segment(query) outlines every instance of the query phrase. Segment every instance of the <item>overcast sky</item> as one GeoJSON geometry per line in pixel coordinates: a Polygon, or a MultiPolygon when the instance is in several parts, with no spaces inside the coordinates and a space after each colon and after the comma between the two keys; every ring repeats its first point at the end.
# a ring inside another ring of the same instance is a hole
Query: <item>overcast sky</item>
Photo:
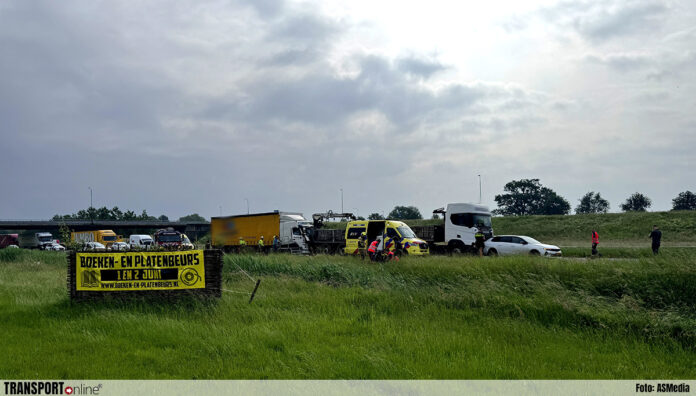
{"type": "Polygon", "coordinates": [[[575,205],[586,191],[598,191],[610,201],[612,212],[633,192],[643,192],[653,200],[652,210],[668,210],[679,191],[696,191],[696,1],[496,1],[476,2],[274,1],[44,1],[13,0],[0,2],[0,162],[2,173],[0,219],[40,219],[88,208],[92,186],[95,207],[112,206],[176,218],[195,212],[207,217],[246,213],[246,197],[252,212],[279,209],[306,213],[340,209],[343,188],[345,210],[359,213],[386,212],[396,205],[416,205],[424,215],[449,202],[477,202],[479,197],[478,175],[482,174],[483,202],[495,208],[494,197],[512,179],[537,178],[575,205]]]}

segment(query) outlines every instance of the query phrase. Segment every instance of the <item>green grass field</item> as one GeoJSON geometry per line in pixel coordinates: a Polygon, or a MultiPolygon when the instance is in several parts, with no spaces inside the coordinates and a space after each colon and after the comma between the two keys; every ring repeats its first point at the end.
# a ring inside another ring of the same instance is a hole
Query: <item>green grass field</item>
{"type": "MultiPolygon", "coordinates": [[[[650,240],[648,236],[654,224],[658,225],[663,233],[663,246],[696,246],[696,211],[671,211],[669,212],[644,212],[596,214],[557,216],[521,216],[493,217],[492,223],[495,234],[500,235],[510,234],[531,236],[543,242],[564,246],[590,246],[591,242],[590,234],[594,227],[600,235],[600,245],[616,247],[634,247],[639,246],[650,247],[650,240]]],[[[426,225],[442,223],[442,220],[406,220],[409,225],[426,225]]],[[[327,223],[327,227],[336,228],[345,228],[346,222],[327,223]]]]}
{"type": "Polygon", "coordinates": [[[170,301],[142,300],[70,303],[67,297],[65,256],[61,253],[0,249],[0,256],[0,378],[120,379],[125,378],[235,379],[240,378],[326,379],[429,378],[568,378],[694,378],[696,374],[696,256],[682,249],[666,249],[660,257],[641,256],[628,259],[549,259],[528,257],[498,258],[456,257],[403,258],[400,262],[377,265],[351,257],[237,256],[225,256],[223,298],[212,302],[193,299],[170,301]],[[246,303],[253,284],[237,267],[263,280],[254,303],[246,303]]]}

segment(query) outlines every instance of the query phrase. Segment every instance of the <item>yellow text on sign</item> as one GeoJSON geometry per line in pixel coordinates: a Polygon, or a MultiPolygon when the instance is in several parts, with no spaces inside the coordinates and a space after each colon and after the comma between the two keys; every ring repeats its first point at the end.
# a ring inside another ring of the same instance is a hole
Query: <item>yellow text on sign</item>
{"type": "Polygon", "coordinates": [[[76,253],[76,290],[85,291],[159,290],[196,289],[205,288],[204,254],[202,250],[193,250],[189,251],[163,252],[85,253],[76,253]]]}

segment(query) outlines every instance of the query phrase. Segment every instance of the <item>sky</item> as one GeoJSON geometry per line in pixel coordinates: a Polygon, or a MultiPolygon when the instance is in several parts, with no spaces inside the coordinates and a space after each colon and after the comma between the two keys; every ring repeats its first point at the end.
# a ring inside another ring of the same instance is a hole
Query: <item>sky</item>
{"type": "Polygon", "coordinates": [[[311,213],[342,209],[360,214],[387,213],[396,205],[416,205],[424,216],[450,202],[479,202],[479,174],[482,202],[495,209],[495,197],[511,179],[536,178],[575,205],[586,191],[599,191],[615,212],[630,194],[641,191],[653,200],[652,210],[668,210],[679,191],[696,191],[696,24],[696,2],[645,0],[515,1],[457,2],[436,0],[407,2],[258,0],[254,1],[53,1],[11,0],[0,2],[0,162],[2,173],[0,219],[44,219],[89,207],[91,187],[94,207],[107,206],[175,218],[195,212],[207,217],[247,213],[277,210],[311,213]]]}

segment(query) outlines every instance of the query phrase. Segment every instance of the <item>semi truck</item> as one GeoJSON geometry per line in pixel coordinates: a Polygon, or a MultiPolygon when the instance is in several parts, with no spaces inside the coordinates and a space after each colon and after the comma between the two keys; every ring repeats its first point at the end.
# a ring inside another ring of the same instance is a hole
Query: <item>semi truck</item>
{"type": "Polygon", "coordinates": [[[432,252],[456,254],[475,251],[475,234],[481,232],[486,240],[494,236],[491,221],[491,212],[487,206],[469,203],[450,203],[444,207],[434,210],[433,213],[443,215],[444,219],[443,224],[419,226],[412,226],[413,231],[420,237],[428,243],[432,252]]]}
{"type": "Polygon", "coordinates": [[[43,249],[47,245],[52,245],[54,241],[53,235],[48,232],[38,232],[31,234],[20,234],[19,239],[20,247],[30,249],[43,249]]]}
{"type": "Polygon", "coordinates": [[[87,231],[71,232],[71,241],[77,243],[96,242],[100,243],[108,248],[110,248],[113,243],[120,241],[119,237],[114,231],[110,230],[95,230],[91,231],[87,231]]]}
{"type": "Polygon", "coordinates": [[[271,246],[274,236],[278,236],[281,250],[299,253],[309,253],[310,249],[309,241],[313,226],[312,221],[308,221],[301,213],[276,211],[270,212],[231,216],[211,217],[211,241],[214,246],[229,252],[239,249],[242,245],[241,240],[247,246],[257,246],[259,240],[263,237],[265,247],[271,246]]]}

